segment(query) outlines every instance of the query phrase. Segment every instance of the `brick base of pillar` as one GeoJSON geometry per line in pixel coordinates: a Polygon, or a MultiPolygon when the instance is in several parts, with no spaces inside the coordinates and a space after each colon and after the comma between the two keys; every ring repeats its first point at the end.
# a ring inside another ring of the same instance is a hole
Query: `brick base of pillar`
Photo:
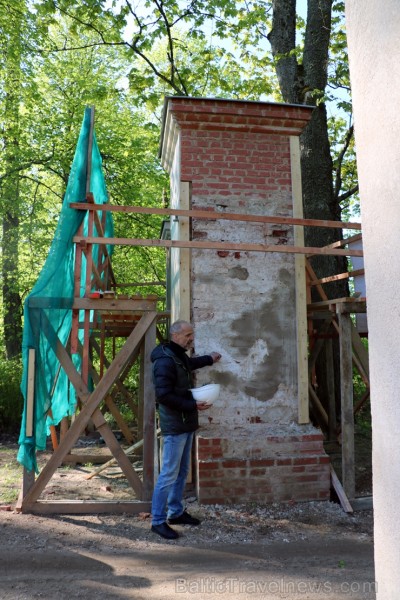
{"type": "Polygon", "coordinates": [[[196,440],[196,489],[199,502],[206,504],[226,504],[256,502],[267,503],[286,501],[305,501],[328,500],[330,496],[330,475],[329,458],[324,451],[322,434],[310,425],[303,426],[298,425],[287,427],[283,426],[275,427],[257,424],[223,432],[212,428],[199,430],[196,440]]]}

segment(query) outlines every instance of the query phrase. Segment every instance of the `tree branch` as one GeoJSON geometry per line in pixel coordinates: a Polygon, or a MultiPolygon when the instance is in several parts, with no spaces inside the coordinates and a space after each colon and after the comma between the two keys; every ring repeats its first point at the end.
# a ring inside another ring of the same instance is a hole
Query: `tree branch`
{"type": "Polygon", "coordinates": [[[19,165],[14,168],[7,171],[4,174],[0,175],[0,181],[4,180],[14,173],[17,173],[29,168],[34,165],[45,165],[48,161],[52,159],[54,155],[54,152],[52,155],[41,160],[33,160],[23,164],[19,165]]]}
{"type": "Polygon", "coordinates": [[[344,142],[342,149],[339,154],[336,161],[335,173],[334,194],[336,201],[339,199],[339,195],[342,185],[342,178],[341,174],[344,157],[349,146],[354,133],[354,127],[355,126],[351,125],[346,134],[344,142]]]}
{"type": "Polygon", "coordinates": [[[341,203],[352,196],[359,191],[359,185],[357,184],[352,188],[344,193],[342,195],[338,196],[338,202],[341,203]]]}

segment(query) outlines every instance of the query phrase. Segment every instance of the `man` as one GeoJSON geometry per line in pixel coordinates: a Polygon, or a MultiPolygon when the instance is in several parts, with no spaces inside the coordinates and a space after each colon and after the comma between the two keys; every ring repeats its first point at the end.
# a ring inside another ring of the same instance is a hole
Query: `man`
{"type": "Polygon", "coordinates": [[[153,365],[153,376],[156,398],[158,405],[161,432],[163,436],[163,458],[161,471],[154,492],[152,502],[152,525],[151,530],[166,539],[176,539],[180,535],[168,524],[178,524],[199,525],[200,521],[187,513],[183,506],[183,495],[190,464],[191,450],[194,432],[198,427],[198,410],[207,410],[210,406],[207,402],[196,403],[190,390],[193,386],[192,371],[217,362],[222,356],[215,351],[208,355],[190,358],[185,352],[193,348],[194,336],[193,329],[190,323],[180,320],[170,326],[170,343],[163,345],[159,345],[152,351],[151,358],[153,365]]]}

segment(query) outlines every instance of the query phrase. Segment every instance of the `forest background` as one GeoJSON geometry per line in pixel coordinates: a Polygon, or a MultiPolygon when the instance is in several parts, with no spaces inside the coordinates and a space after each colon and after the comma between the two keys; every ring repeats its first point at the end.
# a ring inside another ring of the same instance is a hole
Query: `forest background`
{"type": "MultiPolygon", "coordinates": [[[[158,152],[164,96],[170,95],[271,101],[314,105],[313,118],[301,138],[301,161],[305,218],[344,220],[358,213],[358,192],[344,17],[344,2],[329,0],[80,0],[0,0],[0,218],[1,222],[0,373],[0,430],[17,430],[23,406],[20,392],[23,304],[39,274],[53,238],[85,107],[96,106],[95,129],[111,204],[168,207],[168,180],[160,165],[158,152]]],[[[116,248],[112,262],[117,281],[165,282],[165,256],[162,248],[116,248]]],[[[155,238],[160,236],[161,218],[130,215],[122,218],[115,214],[116,237],[155,238]]],[[[316,228],[305,231],[307,245],[322,246],[337,240],[338,232],[316,228]]],[[[320,276],[346,270],[343,259],[324,257],[312,263],[320,276]]],[[[141,288],[141,293],[165,294],[165,286],[141,288]]],[[[331,285],[328,295],[344,295],[341,282],[331,285]]]]}

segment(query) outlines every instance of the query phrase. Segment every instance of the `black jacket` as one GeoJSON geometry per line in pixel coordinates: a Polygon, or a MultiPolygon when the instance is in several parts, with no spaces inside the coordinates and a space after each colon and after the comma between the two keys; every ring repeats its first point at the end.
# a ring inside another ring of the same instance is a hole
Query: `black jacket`
{"type": "Polygon", "coordinates": [[[163,435],[169,435],[185,433],[195,431],[198,427],[198,413],[195,401],[190,390],[193,386],[192,371],[214,363],[210,355],[189,358],[182,347],[172,341],[167,344],[159,345],[151,352],[151,360],[153,364],[153,377],[156,399],[158,405],[161,431],[163,435]]]}

